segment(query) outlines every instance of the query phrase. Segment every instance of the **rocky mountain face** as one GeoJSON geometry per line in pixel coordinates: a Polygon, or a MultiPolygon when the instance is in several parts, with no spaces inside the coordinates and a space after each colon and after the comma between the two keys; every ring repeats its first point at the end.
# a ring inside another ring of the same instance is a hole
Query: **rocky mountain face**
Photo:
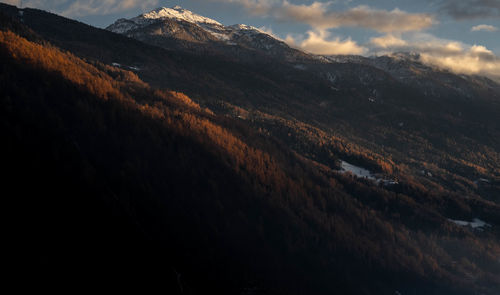
{"type": "MultiPolygon", "coordinates": [[[[225,26],[214,20],[194,13],[179,6],[171,8],[162,7],[130,19],[119,19],[106,29],[148,43],[168,48],[179,46],[179,41],[193,42],[199,47],[229,55],[235,50],[243,51],[247,50],[256,51],[261,54],[291,61],[299,59],[310,58],[303,52],[290,48],[287,44],[264,31],[251,26],[240,24],[225,26]]],[[[183,47],[194,48],[183,43],[183,47]]]]}

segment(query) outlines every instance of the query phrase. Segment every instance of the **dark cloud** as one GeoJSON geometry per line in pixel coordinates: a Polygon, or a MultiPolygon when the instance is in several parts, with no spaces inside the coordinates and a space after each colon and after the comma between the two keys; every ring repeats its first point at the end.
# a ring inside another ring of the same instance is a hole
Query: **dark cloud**
{"type": "Polygon", "coordinates": [[[500,18],[500,0],[440,0],[438,1],[441,11],[446,13],[452,17],[458,20],[472,19],[485,18],[500,18]]]}

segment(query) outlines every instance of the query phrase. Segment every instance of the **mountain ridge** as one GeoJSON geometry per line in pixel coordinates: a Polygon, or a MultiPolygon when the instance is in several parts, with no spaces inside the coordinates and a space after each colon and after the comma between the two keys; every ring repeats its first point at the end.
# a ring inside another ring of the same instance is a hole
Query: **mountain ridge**
{"type": "MultiPolygon", "coordinates": [[[[333,55],[319,55],[306,52],[300,49],[291,47],[279,38],[255,27],[242,24],[238,24],[226,26],[214,20],[178,6],[170,8],[160,7],[151,11],[129,19],[120,19],[105,28],[108,30],[160,46],[166,44],[157,40],[163,36],[179,40],[194,41],[209,44],[219,43],[224,46],[240,46],[258,51],[262,54],[291,63],[297,63],[298,68],[302,67],[301,62],[312,63],[356,63],[368,65],[387,71],[399,78],[394,65],[401,64],[400,73],[410,66],[422,66],[427,70],[451,74],[470,78],[470,80],[481,79],[492,87],[500,89],[499,81],[495,81],[485,76],[476,75],[456,74],[448,70],[432,64],[424,63],[420,58],[420,54],[415,52],[399,52],[379,56],[333,55]],[[173,25],[176,22],[193,25],[201,30],[173,25]],[[169,22],[169,26],[161,29],[157,26],[162,22],[169,22]],[[387,68],[387,58],[392,65],[391,69],[387,68]],[[156,25],[153,30],[147,30],[146,27],[156,25]],[[148,40],[148,35],[153,36],[153,40],[148,40]]],[[[213,50],[220,51],[226,55],[231,55],[230,51],[216,46],[213,50]]]]}
{"type": "Polygon", "coordinates": [[[134,30],[151,24],[155,22],[167,19],[173,19],[178,21],[182,21],[197,25],[206,30],[216,38],[221,41],[231,41],[231,34],[246,32],[271,35],[259,29],[252,26],[241,24],[236,24],[228,26],[225,26],[215,20],[205,17],[183,8],[177,5],[171,8],[160,7],[151,11],[129,19],[122,18],[105,28],[116,33],[124,34],[131,30],[134,30]]]}
{"type": "Polygon", "coordinates": [[[302,51],[291,48],[283,41],[262,30],[252,26],[241,24],[237,24],[226,26],[212,19],[194,13],[179,6],[171,8],[162,7],[129,19],[120,19],[106,28],[107,30],[125,35],[142,40],[146,40],[148,35],[152,38],[158,38],[162,36],[166,38],[175,38],[179,40],[194,41],[214,45],[209,43],[218,43],[225,46],[239,46],[255,50],[266,55],[270,55],[278,58],[281,55],[286,55],[287,60],[293,60],[295,55],[301,58],[312,58],[302,51]],[[166,25],[166,30],[162,30],[162,24],[166,25]]]}

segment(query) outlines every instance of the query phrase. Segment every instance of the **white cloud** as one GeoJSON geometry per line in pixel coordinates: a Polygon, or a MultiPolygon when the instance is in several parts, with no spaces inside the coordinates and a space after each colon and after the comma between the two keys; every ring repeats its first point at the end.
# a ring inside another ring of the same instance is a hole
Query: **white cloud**
{"type": "Polygon", "coordinates": [[[19,7],[20,5],[21,0],[3,0],[1,1],[0,1],[1,3],[5,3],[10,5],[14,5],[19,7]]]}
{"type": "Polygon", "coordinates": [[[483,24],[481,25],[473,26],[471,29],[472,33],[473,32],[481,31],[494,32],[498,31],[498,28],[494,26],[490,25],[483,24]]]}
{"type": "Polygon", "coordinates": [[[285,41],[292,46],[315,54],[326,55],[360,55],[366,53],[367,49],[359,45],[354,41],[349,38],[342,40],[338,37],[332,38],[330,33],[325,30],[318,30],[316,31],[308,31],[305,39],[303,36],[295,37],[288,35],[285,41]]]}
{"type": "Polygon", "coordinates": [[[378,37],[374,37],[370,39],[370,43],[376,47],[379,48],[388,49],[386,48],[402,47],[407,46],[407,42],[391,34],[389,34],[382,36],[378,37]]]}
{"type": "Polygon", "coordinates": [[[484,75],[492,78],[498,80],[500,79],[500,58],[495,55],[492,51],[483,46],[477,45],[468,45],[457,41],[442,39],[436,37],[429,34],[421,33],[412,33],[405,39],[391,35],[387,35],[371,39],[369,44],[370,48],[370,54],[382,55],[397,52],[415,52],[420,54],[422,62],[430,64],[453,71],[453,72],[465,74],[475,74],[484,75]]]}
{"type": "Polygon", "coordinates": [[[446,68],[458,73],[471,74],[478,74],[488,76],[499,81],[500,77],[500,59],[484,46],[473,45],[462,49],[459,54],[445,56],[441,56],[429,54],[422,54],[422,61],[427,63],[434,64],[441,67],[446,68]]]}
{"type": "Polygon", "coordinates": [[[396,8],[390,11],[374,9],[367,6],[358,6],[342,12],[332,11],[327,10],[328,4],[319,2],[315,2],[310,5],[297,5],[284,1],[282,7],[276,10],[275,14],[279,20],[288,20],[290,19],[308,24],[315,28],[325,29],[329,28],[346,27],[358,27],[365,28],[381,32],[396,32],[419,31],[431,26],[435,21],[432,16],[425,14],[413,14],[405,12],[396,8]]]}
{"type": "Polygon", "coordinates": [[[398,9],[386,10],[375,9],[364,5],[359,6],[343,11],[333,11],[330,8],[334,1],[322,2],[316,1],[310,4],[294,4],[286,0],[212,0],[214,1],[240,4],[253,15],[269,16],[283,22],[299,22],[307,24],[316,29],[321,30],[342,27],[357,27],[369,29],[381,32],[398,32],[419,31],[427,28],[433,25],[436,21],[432,15],[421,13],[409,13],[398,9]]]}

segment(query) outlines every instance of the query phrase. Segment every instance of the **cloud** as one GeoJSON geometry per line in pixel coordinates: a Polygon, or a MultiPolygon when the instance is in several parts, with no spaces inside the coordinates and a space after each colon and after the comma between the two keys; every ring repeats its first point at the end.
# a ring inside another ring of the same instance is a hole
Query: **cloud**
{"type": "MultiPolygon", "coordinates": [[[[104,15],[126,11],[136,8],[140,8],[143,10],[147,10],[153,8],[158,5],[159,0],[24,0],[22,6],[42,9],[59,13],[68,17],[75,17],[91,15],[104,15]]],[[[5,2],[15,5],[20,5],[20,0],[6,0],[5,2]]]]}
{"type": "Polygon", "coordinates": [[[429,54],[423,54],[421,57],[423,62],[437,65],[438,66],[449,69],[454,72],[468,74],[477,74],[487,76],[496,80],[500,80],[500,59],[497,57],[489,50],[483,46],[474,45],[468,48],[464,48],[460,54],[448,56],[437,56],[429,54]]]}
{"type": "Polygon", "coordinates": [[[437,2],[440,7],[440,10],[446,13],[452,17],[458,20],[485,18],[500,17],[500,0],[441,0],[437,2]]]}
{"type": "Polygon", "coordinates": [[[381,32],[398,32],[419,31],[427,28],[436,23],[434,17],[428,14],[418,13],[409,13],[398,9],[388,10],[381,10],[362,5],[343,11],[334,11],[330,8],[334,1],[324,2],[320,2],[316,1],[308,5],[304,4],[295,4],[291,3],[287,0],[280,1],[274,0],[212,0],[214,1],[240,4],[253,15],[269,16],[283,22],[298,22],[310,25],[313,29],[322,30],[341,27],[356,27],[369,29],[381,32]]]}
{"type": "Polygon", "coordinates": [[[397,32],[418,31],[430,27],[435,21],[430,15],[424,14],[412,14],[402,11],[397,8],[391,11],[374,9],[367,6],[358,6],[342,12],[330,11],[326,9],[328,5],[320,2],[315,2],[310,5],[297,5],[284,1],[282,7],[276,11],[277,18],[281,20],[288,20],[290,19],[308,24],[315,28],[324,29],[342,27],[358,27],[370,29],[380,32],[397,32]]]}
{"type": "Polygon", "coordinates": [[[483,24],[481,25],[473,26],[471,29],[472,32],[481,31],[494,32],[498,31],[498,28],[494,26],[490,25],[483,24]]]}
{"type": "Polygon", "coordinates": [[[391,34],[386,34],[388,35],[378,37],[374,37],[370,39],[370,43],[377,48],[382,48],[382,49],[402,47],[407,46],[407,42],[391,34]]]}
{"type": "Polygon", "coordinates": [[[0,2],[5,3],[11,5],[20,6],[20,0],[4,0],[0,1],[0,2]]]}
{"type": "Polygon", "coordinates": [[[422,62],[450,70],[456,73],[467,74],[475,74],[487,76],[496,80],[500,80],[500,58],[495,55],[492,51],[483,46],[477,45],[469,45],[456,41],[437,38],[429,34],[421,33],[413,33],[405,39],[391,35],[372,38],[369,44],[370,50],[370,54],[379,55],[390,54],[394,52],[414,52],[419,53],[422,62]]]}
{"type": "MultiPolygon", "coordinates": [[[[283,22],[298,22],[310,25],[313,29],[309,31],[304,35],[288,35],[285,41],[292,46],[312,53],[328,55],[341,54],[387,55],[397,52],[411,52],[418,53],[422,62],[434,65],[457,73],[485,75],[500,81],[500,58],[484,46],[476,45],[468,45],[457,41],[441,39],[421,31],[437,23],[433,15],[422,13],[409,13],[398,9],[388,10],[375,9],[368,6],[359,6],[342,11],[335,11],[331,8],[334,1],[326,2],[315,1],[309,4],[293,4],[286,0],[211,0],[241,4],[250,14],[270,17],[283,22]],[[337,37],[332,37],[328,30],[340,27],[354,27],[370,29],[384,34],[380,36],[371,38],[367,44],[361,45],[349,38],[343,40],[337,37]]],[[[456,19],[470,19],[484,16],[489,17],[500,16],[500,0],[427,0],[437,3],[440,11],[448,14],[456,19]]],[[[485,30],[491,31],[493,28],[482,25],[474,27],[472,31],[485,30]]]]}
{"type": "Polygon", "coordinates": [[[455,41],[437,38],[432,35],[424,33],[414,33],[404,38],[389,34],[378,37],[371,38],[369,43],[372,53],[377,54],[386,54],[392,52],[412,52],[425,53],[434,55],[445,56],[456,55],[461,53],[464,46],[462,43],[455,41]]]}
{"type": "Polygon", "coordinates": [[[151,9],[158,5],[159,1],[157,0],[77,0],[70,5],[67,9],[62,12],[63,15],[68,16],[102,15],[111,14],[129,10],[140,7],[143,10],[151,9]]]}
{"type": "Polygon", "coordinates": [[[331,34],[325,30],[320,30],[316,31],[309,31],[306,33],[307,37],[300,36],[295,38],[290,35],[284,40],[293,47],[299,48],[305,51],[316,54],[325,55],[359,55],[364,54],[368,51],[365,47],[360,46],[349,38],[342,40],[339,37],[331,38],[331,34]]]}

